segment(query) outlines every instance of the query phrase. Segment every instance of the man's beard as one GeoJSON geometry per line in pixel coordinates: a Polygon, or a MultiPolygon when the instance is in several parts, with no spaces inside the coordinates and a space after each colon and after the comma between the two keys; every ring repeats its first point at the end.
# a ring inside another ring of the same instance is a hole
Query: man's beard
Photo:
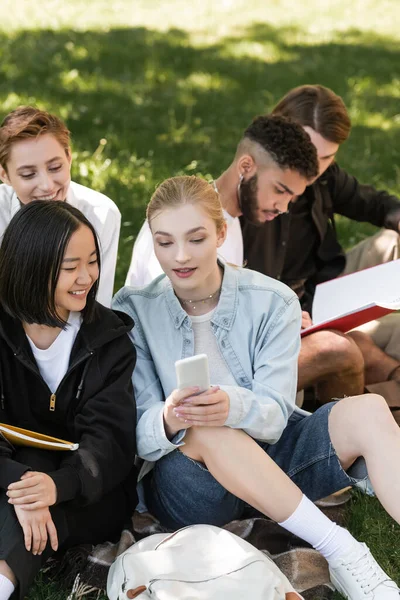
{"type": "MultiPolygon", "coordinates": [[[[238,187],[238,197],[239,207],[244,218],[247,221],[253,225],[260,227],[264,225],[264,221],[261,221],[259,217],[259,206],[257,198],[258,188],[258,175],[256,174],[247,180],[243,179],[238,187]]],[[[282,214],[279,210],[271,210],[267,212],[277,215],[282,214]]]]}
{"type": "Polygon", "coordinates": [[[259,219],[258,214],[258,203],[257,199],[258,185],[258,176],[255,174],[247,180],[243,179],[238,187],[238,197],[239,207],[244,218],[253,225],[260,226],[263,224],[259,219]]]}

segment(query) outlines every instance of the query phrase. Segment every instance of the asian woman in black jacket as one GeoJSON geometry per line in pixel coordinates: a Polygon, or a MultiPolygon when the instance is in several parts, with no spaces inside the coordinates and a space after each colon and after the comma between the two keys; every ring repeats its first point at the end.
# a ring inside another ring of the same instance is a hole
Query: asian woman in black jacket
{"type": "Polygon", "coordinates": [[[65,202],[37,201],[29,204],[16,214],[5,233],[0,250],[0,422],[69,440],[80,445],[76,451],[62,452],[12,445],[0,437],[0,600],[7,600],[10,596],[23,598],[34,577],[49,556],[57,550],[79,543],[100,543],[117,536],[135,505],[135,472],[134,467],[136,411],[131,379],[136,356],[128,335],[134,323],[127,315],[105,308],[95,300],[100,273],[98,241],[94,229],[80,211],[65,202]]]}

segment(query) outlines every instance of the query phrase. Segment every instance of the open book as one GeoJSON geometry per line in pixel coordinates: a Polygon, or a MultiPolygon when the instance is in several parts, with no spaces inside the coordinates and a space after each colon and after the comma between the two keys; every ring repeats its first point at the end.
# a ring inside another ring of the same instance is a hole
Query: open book
{"type": "Polygon", "coordinates": [[[317,286],[313,304],[313,325],[301,331],[302,337],[319,330],[326,329],[334,329],[342,332],[346,332],[365,323],[379,318],[389,313],[400,309],[400,260],[396,260],[328,281],[317,286]]]}
{"type": "Polygon", "coordinates": [[[34,447],[42,449],[64,451],[73,451],[78,449],[79,445],[74,443],[35,432],[6,424],[0,423],[0,436],[4,437],[9,442],[14,445],[20,445],[34,447]]]}

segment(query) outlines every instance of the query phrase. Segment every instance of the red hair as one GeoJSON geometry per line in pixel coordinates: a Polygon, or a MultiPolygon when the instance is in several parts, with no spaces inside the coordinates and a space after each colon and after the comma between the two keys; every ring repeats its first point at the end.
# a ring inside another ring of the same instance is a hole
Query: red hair
{"type": "Polygon", "coordinates": [[[21,106],[16,109],[7,115],[3,121],[0,128],[0,165],[7,171],[7,162],[9,161],[12,145],[16,142],[27,139],[36,138],[41,135],[48,133],[53,135],[68,155],[70,143],[70,132],[64,123],[56,116],[31,106],[21,106]]]}

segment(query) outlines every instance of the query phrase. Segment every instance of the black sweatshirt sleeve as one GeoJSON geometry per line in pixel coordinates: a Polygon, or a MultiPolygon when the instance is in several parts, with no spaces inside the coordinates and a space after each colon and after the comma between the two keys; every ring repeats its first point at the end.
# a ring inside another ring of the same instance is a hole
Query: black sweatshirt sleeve
{"type": "Polygon", "coordinates": [[[378,227],[383,227],[398,231],[400,219],[400,199],[382,190],[377,190],[371,186],[360,184],[356,178],[347,173],[336,164],[330,167],[327,181],[331,191],[333,202],[333,211],[354,220],[361,222],[368,222],[378,227]]]}
{"type": "Polygon", "coordinates": [[[5,438],[0,431],[0,489],[7,490],[8,486],[12,483],[19,480],[24,473],[30,469],[30,467],[13,459],[14,449],[11,443],[5,438]]]}
{"type": "Polygon", "coordinates": [[[31,470],[29,466],[20,463],[16,461],[11,458],[4,456],[0,456],[0,489],[7,490],[8,486],[15,481],[19,481],[22,475],[27,471],[31,470]]]}

